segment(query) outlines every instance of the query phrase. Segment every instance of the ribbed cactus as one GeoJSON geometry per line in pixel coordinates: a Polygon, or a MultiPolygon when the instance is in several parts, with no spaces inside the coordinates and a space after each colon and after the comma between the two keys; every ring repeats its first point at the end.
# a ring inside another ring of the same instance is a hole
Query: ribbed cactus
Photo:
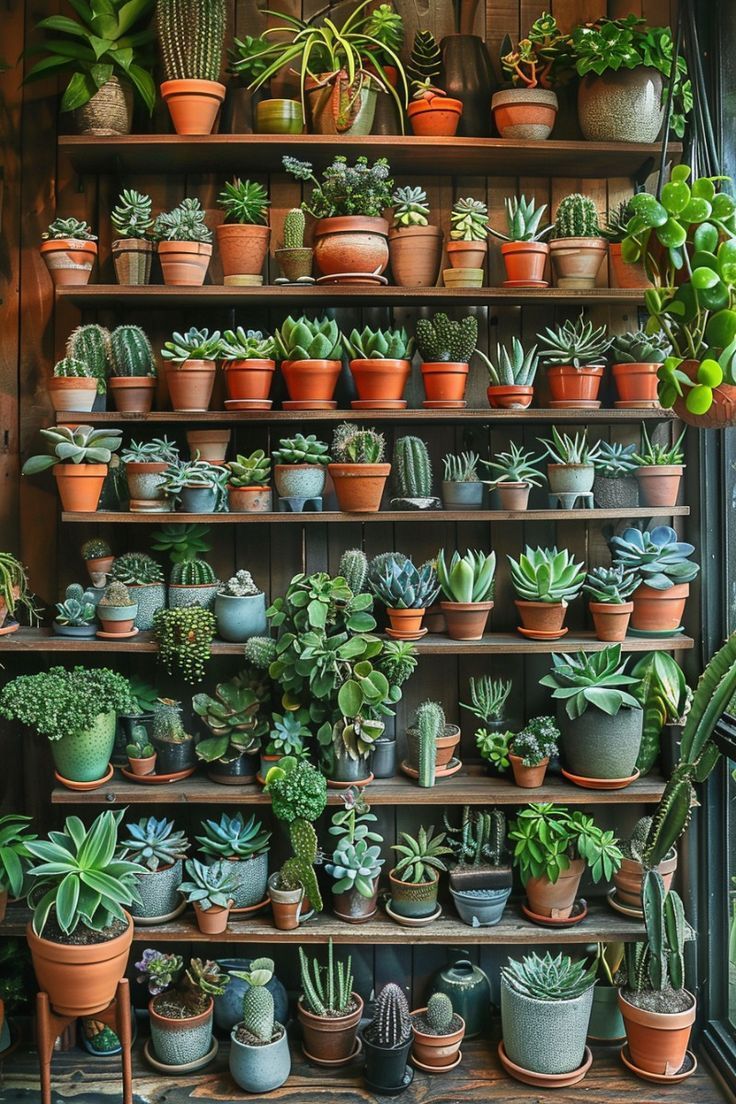
{"type": "Polygon", "coordinates": [[[268,637],[259,636],[257,637],[251,637],[247,642],[245,648],[245,657],[248,663],[261,670],[267,670],[270,665],[276,658],[276,641],[268,637]]]}
{"type": "Polygon", "coordinates": [[[156,375],[156,366],[152,346],[146,334],[138,325],[126,324],[117,327],[110,335],[110,358],[112,375],[119,377],[143,377],[156,375]]]}
{"type": "Polygon", "coordinates": [[[75,378],[90,378],[92,374],[85,363],[80,360],[76,360],[70,357],[64,357],[54,365],[54,377],[75,378]]]}
{"type": "Polygon", "coordinates": [[[222,56],[226,25],[226,0],[157,0],[157,22],[165,80],[196,79],[218,81],[222,65],[222,56]]]}
{"type": "Polygon", "coordinates": [[[412,1029],[407,999],[401,988],[396,983],[387,983],[381,990],[376,999],[371,1033],[373,1041],[382,1047],[395,1048],[405,1043],[411,1034],[412,1029]]]}
{"type": "Polygon", "coordinates": [[[304,247],[305,220],[305,214],[303,210],[299,208],[295,208],[288,211],[284,219],[283,234],[283,247],[289,249],[300,249],[304,247]]]}
{"type": "Polygon", "coordinates": [[[419,741],[418,782],[421,787],[432,787],[435,783],[435,770],[437,739],[444,734],[445,726],[445,714],[440,704],[432,701],[425,701],[416,709],[415,720],[419,741]]]}
{"type": "Polygon", "coordinates": [[[393,466],[396,492],[399,497],[410,498],[430,498],[432,491],[432,468],[426,443],[418,437],[408,436],[397,439],[395,445],[393,459],[393,466]]]}
{"type": "Polygon", "coordinates": [[[440,1035],[450,1034],[454,1012],[450,997],[443,993],[435,993],[429,999],[425,1016],[427,1022],[435,1034],[440,1035]]]}
{"type": "Polygon", "coordinates": [[[562,200],[557,210],[555,219],[554,238],[600,237],[601,233],[596,206],[592,199],[579,193],[573,193],[562,200]]]}
{"type": "Polygon", "coordinates": [[[676,777],[678,768],[676,768],[654,816],[644,850],[646,865],[654,868],[663,860],[688,826],[690,822],[694,797],[694,790],[689,778],[676,777]]]}
{"type": "Polygon", "coordinates": [[[88,324],[77,327],[69,336],[66,347],[66,357],[80,361],[86,365],[88,369],[87,375],[95,377],[98,382],[98,393],[102,394],[106,393],[106,383],[110,368],[110,333],[106,328],[97,324],[88,324]]]}
{"type": "Polygon", "coordinates": [[[295,855],[283,864],[280,871],[280,881],[283,888],[293,890],[303,887],[305,895],[314,909],[321,911],[323,904],[319,886],[313,864],[317,859],[318,843],[314,826],[309,822],[301,818],[294,821],[290,827],[290,840],[295,855]]]}
{"type": "Polygon", "coordinates": [[[200,558],[195,560],[172,564],[170,579],[171,585],[194,586],[213,585],[216,581],[216,575],[210,564],[200,558]]]}
{"type": "Polygon", "coordinates": [[[368,562],[366,554],[361,549],[350,549],[343,552],[339,562],[337,574],[345,579],[348,586],[355,595],[360,594],[365,590],[368,568],[368,562]]]}
{"type": "Polygon", "coordinates": [[[275,1012],[273,995],[266,987],[273,976],[275,967],[273,960],[266,958],[253,959],[249,971],[239,972],[235,975],[250,983],[244,995],[242,1020],[246,1030],[262,1043],[270,1043],[273,1037],[275,1012]]]}

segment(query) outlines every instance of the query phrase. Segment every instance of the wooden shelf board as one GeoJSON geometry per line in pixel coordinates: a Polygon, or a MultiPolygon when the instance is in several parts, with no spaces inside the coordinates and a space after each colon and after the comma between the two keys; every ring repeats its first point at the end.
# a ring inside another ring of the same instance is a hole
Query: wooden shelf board
{"type": "MultiPolygon", "coordinates": [[[[312,161],[317,168],[323,168],[338,154],[387,157],[393,173],[423,173],[455,175],[602,177],[638,176],[644,168],[651,172],[661,155],[658,143],[647,144],[549,140],[541,141],[516,141],[497,138],[424,138],[411,135],[371,135],[366,137],[309,135],[289,135],[221,134],[195,138],[175,135],[146,134],[117,137],[83,136],[59,136],[58,151],[69,156],[74,167],[81,172],[195,173],[240,170],[247,164],[249,172],[282,171],[283,152],[312,161]]],[[[669,154],[676,157],[682,148],[677,142],[669,146],[669,154]]]]}
{"type": "MultiPolygon", "coordinates": [[[[93,791],[78,792],[62,787],[53,788],[51,804],[64,805],[164,804],[171,805],[270,805],[272,799],[259,785],[225,786],[198,775],[172,785],[155,786],[127,781],[116,773],[113,781],[93,791]]],[[[445,783],[440,781],[433,787],[419,790],[416,784],[402,775],[372,782],[366,792],[371,805],[391,806],[418,803],[422,805],[458,805],[469,804],[514,805],[525,804],[530,792],[516,787],[511,779],[491,777],[480,767],[471,766],[445,783]]],[[[560,777],[549,776],[542,787],[534,791],[533,800],[560,802],[571,805],[604,804],[643,804],[659,802],[664,788],[664,781],[658,775],[649,775],[623,790],[591,791],[577,787],[560,777]]],[[[342,791],[329,789],[328,796],[329,805],[342,804],[342,791]]]]}
{"type": "Polygon", "coordinates": [[[469,522],[523,522],[544,521],[552,523],[563,521],[581,521],[593,523],[604,520],[661,517],[684,517],[690,514],[689,507],[680,506],[658,510],[642,507],[622,509],[532,509],[524,511],[486,510],[464,510],[406,511],[384,510],[374,513],[347,513],[336,511],[326,511],[319,513],[277,513],[250,514],[242,513],[190,514],[181,512],[162,514],[98,511],[93,514],[62,512],[62,521],[71,523],[134,524],[188,523],[221,524],[289,524],[360,523],[469,522]]]}
{"type": "MultiPolygon", "coordinates": [[[[488,633],[481,641],[454,641],[445,636],[429,634],[415,644],[417,652],[424,655],[497,654],[547,654],[560,651],[599,651],[609,646],[604,642],[597,640],[591,632],[573,632],[556,641],[539,641],[527,639],[514,632],[488,633]]],[[[0,638],[0,653],[34,651],[60,653],[117,653],[156,652],[157,648],[151,632],[142,632],[135,638],[118,641],[56,636],[48,628],[34,629],[22,628],[16,632],[0,638]]],[[[622,643],[623,652],[676,651],[691,649],[695,640],[683,634],[672,638],[646,638],[628,637],[622,643]]],[[[212,645],[213,654],[243,656],[243,645],[215,640],[212,645]]]]}
{"type": "Polygon", "coordinates": [[[242,423],[254,423],[258,425],[346,421],[403,424],[413,422],[442,423],[464,423],[470,421],[484,423],[518,423],[537,422],[561,425],[576,423],[634,423],[642,421],[674,420],[674,411],[662,409],[632,409],[602,408],[594,410],[559,410],[544,408],[532,408],[525,410],[486,409],[441,410],[407,409],[402,411],[338,410],[300,411],[281,410],[259,411],[213,411],[197,412],[157,411],[144,415],[113,411],[91,412],[65,412],[58,418],[81,423],[143,426],[164,424],[189,425],[196,423],[235,425],[242,423]]]}

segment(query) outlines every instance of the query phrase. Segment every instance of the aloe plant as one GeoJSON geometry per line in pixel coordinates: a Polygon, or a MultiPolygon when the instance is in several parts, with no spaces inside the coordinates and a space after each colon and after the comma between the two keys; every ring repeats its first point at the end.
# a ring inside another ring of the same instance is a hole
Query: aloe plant
{"type": "Polygon", "coordinates": [[[489,381],[492,386],[506,386],[529,387],[533,385],[539,362],[536,345],[526,351],[519,339],[513,336],[510,352],[507,346],[496,344],[496,357],[493,361],[481,349],[476,350],[488,369],[489,381]]]}
{"type": "Polygon", "coordinates": [[[542,462],[543,457],[537,457],[531,452],[523,449],[511,442],[510,451],[497,453],[492,461],[481,460],[482,464],[499,474],[495,479],[483,480],[493,487],[502,482],[525,483],[539,488],[547,478],[538,469],[538,465],[542,462]]]}
{"type": "Polygon", "coordinates": [[[547,208],[547,203],[538,207],[533,199],[527,200],[523,194],[519,197],[506,197],[504,201],[507,229],[506,234],[496,230],[491,226],[487,226],[490,233],[505,242],[540,242],[554,229],[552,224],[540,228],[540,223],[547,208]]]}
{"type": "Polygon", "coordinates": [[[446,561],[445,550],[441,549],[437,558],[437,576],[443,593],[447,601],[458,603],[480,603],[490,600],[493,594],[496,563],[495,553],[491,552],[487,555],[479,551],[468,550],[462,556],[456,550],[452,555],[450,562],[446,561]]]}
{"type": "Polygon", "coordinates": [[[560,434],[556,426],[552,426],[552,440],[544,439],[537,439],[545,448],[552,463],[562,465],[586,465],[593,464],[600,451],[600,442],[590,446],[587,441],[587,430],[582,433],[576,433],[574,438],[565,433],[560,434]]]}
{"type": "Polygon", "coordinates": [[[375,359],[411,359],[414,347],[414,337],[409,337],[405,328],[395,329],[373,329],[366,325],[361,332],[353,328],[348,338],[343,334],[343,341],[349,357],[356,360],[375,359]]]}
{"type": "Polygon", "coordinates": [[[585,571],[582,563],[577,563],[567,549],[559,550],[555,547],[533,549],[528,545],[518,559],[508,556],[511,571],[512,583],[520,599],[529,601],[567,604],[578,595],[585,579],[585,571]]]}

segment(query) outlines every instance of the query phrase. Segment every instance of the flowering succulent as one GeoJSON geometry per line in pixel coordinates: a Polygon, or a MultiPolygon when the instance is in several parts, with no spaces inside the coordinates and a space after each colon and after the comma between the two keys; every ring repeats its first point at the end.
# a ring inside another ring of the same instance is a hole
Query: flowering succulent
{"type": "Polygon", "coordinates": [[[282,161],[285,171],[300,181],[312,183],[313,188],[310,201],[302,202],[303,209],[317,219],[330,217],[356,215],[367,217],[381,217],[385,209],[391,206],[393,183],[388,162],[385,158],[379,158],[371,166],[365,156],[358,157],[353,165],[348,165],[346,157],[339,154],[324,171],[321,182],[314,176],[312,164],[284,154],[282,161]]]}
{"type": "Polygon", "coordinates": [[[561,736],[559,729],[554,719],[550,716],[541,716],[531,719],[520,732],[512,737],[510,744],[511,753],[522,758],[523,767],[533,767],[552,757],[558,753],[558,746],[561,736]]]}

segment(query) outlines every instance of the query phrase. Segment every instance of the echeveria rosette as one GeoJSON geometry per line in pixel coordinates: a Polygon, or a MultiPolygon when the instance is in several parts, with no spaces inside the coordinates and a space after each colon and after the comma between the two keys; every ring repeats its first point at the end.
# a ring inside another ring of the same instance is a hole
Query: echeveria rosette
{"type": "Polygon", "coordinates": [[[668,526],[657,526],[650,531],[643,531],[632,527],[611,538],[610,545],[614,566],[621,566],[627,571],[632,571],[640,577],[642,583],[656,590],[667,590],[674,586],[692,581],[700,571],[699,565],[688,560],[695,550],[692,544],[679,541],[676,531],[668,526]]]}

